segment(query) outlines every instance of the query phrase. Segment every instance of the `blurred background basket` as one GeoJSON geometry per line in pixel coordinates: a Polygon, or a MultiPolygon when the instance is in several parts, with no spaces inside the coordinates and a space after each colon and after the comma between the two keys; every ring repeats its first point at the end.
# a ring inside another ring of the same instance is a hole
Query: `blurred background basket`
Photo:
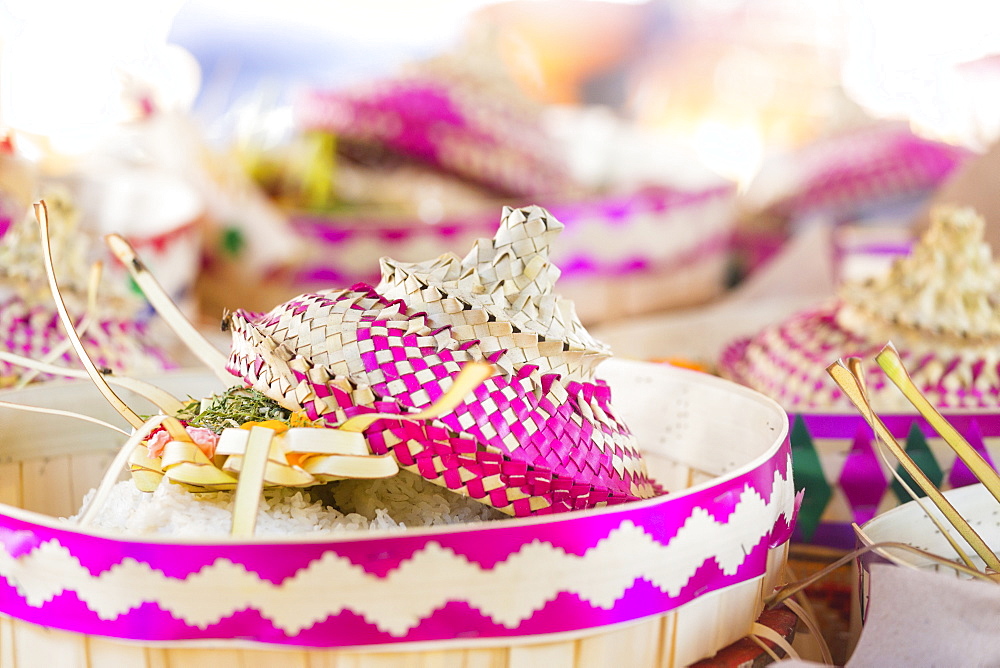
{"type": "MultiPolygon", "coordinates": [[[[878,515],[911,500],[904,489],[886,473],[875,451],[876,439],[866,420],[859,413],[790,413],[792,450],[796,482],[805,490],[794,540],[846,550],[854,548],[855,541],[852,523],[863,525],[878,515]]],[[[922,417],[915,414],[884,414],[880,416],[890,431],[939,489],[961,488],[979,482],[966,465],[922,417]]],[[[993,467],[1000,451],[1000,413],[993,411],[944,412],[945,417],[993,467]]],[[[896,469],[912,488],[918,489],[901,467],[896,469]]]]}
{"type": "MultiPolygon", "coordinates": [[[[552,260],[561,270],[559,294],[573,300],[584,324],[707,302],[725,291],[728,274],[734,198],[733,188],[727,186],[689,192],[667,187],[647,188],[630,193],[555,204],[548,210],[566,226],[552,260]]],[[[430,224],[421,221],[351,215],[322,217],[308,214],[292,215],[290,224],[304,243],[303,255],[288,276],[290,290],[299,292],[351,285],[357,282],[378,283],[378,259],[384,255],[400,261],[415,261],[449,251],[463,254],[477,238],[492,236],[500,205],[481,214],[430,224]]]]}

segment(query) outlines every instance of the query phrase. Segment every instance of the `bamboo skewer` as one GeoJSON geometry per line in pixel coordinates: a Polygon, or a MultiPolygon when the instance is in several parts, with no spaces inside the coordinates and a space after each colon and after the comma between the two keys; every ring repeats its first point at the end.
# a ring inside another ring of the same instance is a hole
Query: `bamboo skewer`
{"type": "Polygon", "coordinates": [[[876,362],[919,412],[969,468],[975,476],[992,495],[1000,502],[1000,476],[990,465],[969,443],[941,414],[916,387],[903,365],[897,350],[890,341],[875,358],[876,362]]]}
{"type": "Polygon", "coordinates": [[[156,311],[199,360],[207,366],[227,387],[240,384],[240,380],[226,370],[227,357],[212,345],[191,323],[184,315],[155,278],[140,260],[133,247],[122,236],[115,234],[109,234],[105,238],[107,244],[112,253],[121,261],[156,311]]]}
{"type": "MultiPolygon", "coordinates": [[[[890,462],[881,439],[877,439],[875,449],[885,467],[910,497],[923,511],[928,518],[935,526],[961,560],[968,566],[973,567],[973,562],[965,550],[958,543],[952,534],[938,517],[932,514],[925,503],[925,499],[918,496],[890,462]]],[[[870,424],[872,410],[863,371],[862,360],[857,357],[851,357],[847,359],[847,368],[857,381],[863,397],[867,411],[863,416],[870,424]]]]}
{"type": "Polygon", "coordinates": [[[74,418],[104,427],[118,432],[127,436],[128,432],[114,425],[94,417],[70,411],[20,404],[4,401],[0,401],[0,407],[30,412],[74,418]]]}
{"type": "MultiPolygon", "coordinates": [[[[991,570],[1000,570],[1000,559],[909,456],[894,438],[880,418],[873,412],[862,387],[862,381],[852,373],[841,360],[827,367],[827,371],[856,407],[869,422],[876,433],[883,441],[911,477],[938,508],[983,561],[991,570]]],[[[959,552],[965,561],[969,558],[963,552],[959,552]]]]}

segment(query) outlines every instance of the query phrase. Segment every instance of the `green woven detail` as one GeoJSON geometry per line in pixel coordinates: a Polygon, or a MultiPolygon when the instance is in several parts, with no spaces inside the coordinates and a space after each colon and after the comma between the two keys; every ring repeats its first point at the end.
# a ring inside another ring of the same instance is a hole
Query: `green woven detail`
{"type": "Polygon", "coordinates": [[[832,488],[824,473],[810,434],[800,416],[795,416],[790,438],[794,479],[797,487],[804,489],[804,495],[797,519],[797,527],[804,541],[810,541],[832,496],[832,488]]]}
{"type": "MultiPolygon", "coordinates": [[[[940,488],[945,475],[928,445],[926,438],[915,421],[911,426],[906,442],[905,451],[936,487],[940,488]]],[[[926,495],[908,473],[899,465],[896,470],[899,475],[910,487],[919,498],[926,495]]],[[[898,480],[894,478],[891,487],[894,494],[901,504],[910,501],[911,497],[900,484],[898,480]]]]}

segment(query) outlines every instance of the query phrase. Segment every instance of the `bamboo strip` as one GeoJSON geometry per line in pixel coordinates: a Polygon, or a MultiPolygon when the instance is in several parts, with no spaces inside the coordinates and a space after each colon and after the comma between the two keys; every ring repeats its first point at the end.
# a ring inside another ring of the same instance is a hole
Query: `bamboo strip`
{"type": "Polygon", "coordinates": [[[575,643],[571,642],[538,644],[510,647],[508,668],[551,668],[555,666],[574,666],[577,659],[575,643]]]}
{"type": "Polygon", "coordinates": [[[660,638],[661,638],[659,655],[660,659],[660,665],[664,668],[673,668],[676,666],[677,642],[677,613],[669,613],[662,616],[660,638]]]}
{"type": "Polygon", "coordinates": [[[23,487],[21,478],[22,474],[22,466],[21,462],[16,461],[0,464],[0,503],[6,504],[17,507],[23,507],[23,487]]]}
{"type": "Polygon", "coordinates": [[[482,648],[472,649],[465,651],[464,662],[464,668],[503,668],[507,665],[508,655],[508,648],[482,648]]]}
{"type": "Polygon", "coordinates": [[[86,636],[86,654],[88,665],[94,668],[101,668],[114,666],[144,668],[148,668],[149,663],[148,649],[138,644],[128,644],[114,641],[97,636],[86,636]]]}
{"type": "Polygon", "coordinates": [[[275,434],[274,430],[254,425],[250,431],[250,436],[246,446],[246,452],[243,458],[243,466],[233,499],[231,535],[235,537],[251,537],[254,532],[263,485],[265,469],[271,440],[275,434]]]}
{"type": "Polygon", "coordinates": [[[605,668],[609,666],[656,666],[659,660],[662,626],[658,617],[654,618],[601,634],[586,638],[577,641],[577,659],[574,668],[605,668]]]}
{"type": "Polygon", "coordinates": [[[722,597],[715,594],[696,599],[684,606],[684,614],[676,616],[673,652],[674,658],[677,666],[686,666],[702,658],[698,653],[697,647],[684,643],[678,643],[676,638],[683,638],[692,635],[698,635],[709,646],[721,648],[733,641],[742,637],[748,632],[753,619],[738,619],[734,627],[734,617],[730,609],[735,603],[727,597],[725,610],[721,604],[722,597]]]}
{"type": "MultiPolygon", "coordinates": [[[[116,376],[104,374],[105,378],[110,385],[129,390],[147,399],[165,413],[175,415],[185,404],[162,389],[143,381],[125,376],[116,376]]],[[[86,372],[76,368],[71,368],[28,358],[5,351],[0,350],[0,361],[30,369],[42,373],[79,379],[89,379],[90,377],[86,372]]]]}
{"type": "Polygon", "coordinates": [[[28,623],[16,622],[13,629],[14,659],[11,668],[67,667],[87,667],[86,647],[81,637],[77,637],[74,642],[65,642],[61,632],[28,623]]]}
{"type": "Polygon", "coordinates": [[[78,500],[72,499],[70,491],[74,474],[68,457],[41,457],[23,461],[21,474],[23,508],[57,517],[66,517],[76,513],[78,500]]]}
{"type": "Polygon", "coordinates": [[[9,667],[14,666],[16,661],[14,628],[15,624],[19,623],[9,618],[0,616],[0,667],[9,667]]]}
{"type": "MultiPolygon", "coordinates": [[[[232,653],[233,663],[243,668],[310,668],[307,650],[241,650],[232,653]]],[[[220,665],[219,659],[226,659],[224,654],[216,658],[215,667],[220,665]]],[[[182,664],[184,668],[188,668],[186,664],[182,664]]],[[[206,664],[206,668],[211,665],[206,664]]]]}
{"type": "Polygon", "coordinates": [[[418,661],[413,662],[415,668],[465,668],[465,659],[464,652],[452,650],[422,652],[418,661]]]}
{"type": "Polygon", "coordinates": [[[148,668],[169,668],[170,664],[167,651],[162,648],[154,648],[147,648],[146,659],[148,668]]]}

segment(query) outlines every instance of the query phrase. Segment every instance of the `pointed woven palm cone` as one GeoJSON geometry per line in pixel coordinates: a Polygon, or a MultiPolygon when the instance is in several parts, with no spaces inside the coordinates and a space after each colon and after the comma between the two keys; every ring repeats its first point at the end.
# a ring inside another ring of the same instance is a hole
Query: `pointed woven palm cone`
{"type": "Polygon", "coordinates": [[[996,499],[1000,502],[1000,476],[990,465],[969,443],[940,413],[920,391],[909,376],[895,347],[889,342],[876,357],[876,361],[890,379],[968,467],[975,476],[996,499]]]}
{"type": "MultiPolygon", "coordinates": [[[[873,411],[868,401],[861,381],[841,360],[827,367],[827,371],[849,399],[868,421],[878,436],[898,460],[904,469],[990,569],[1000,572],[1000,560],[993,551],[909,456],[892,435],[880,418],[873,411]]],[[[960,550],[960,555],[970,567],[975,567],[960,550]]]]}

